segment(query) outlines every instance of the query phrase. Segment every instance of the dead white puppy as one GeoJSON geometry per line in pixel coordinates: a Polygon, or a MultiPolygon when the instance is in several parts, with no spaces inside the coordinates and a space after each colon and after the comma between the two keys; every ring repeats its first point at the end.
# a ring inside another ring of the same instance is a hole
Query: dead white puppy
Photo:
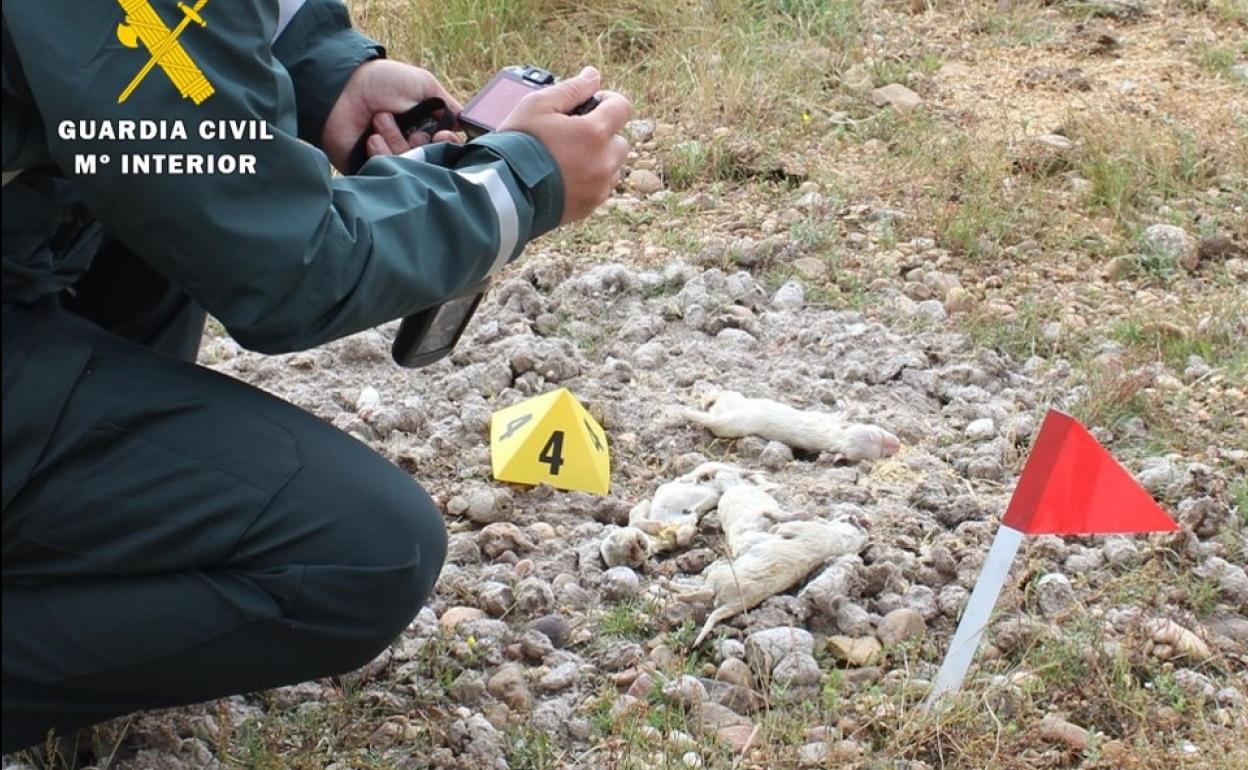
{"type": "Polygon", "coordinates": [[[890,456],[898,451],[900,444],[896,436],[876,426],[850,423],[831,413],[799,410],[771,399],[751,399],[732,391],[723,391],[712,397],[708,411],[684,409],[684,417],[707,428],[720,437],[732,438],[754,435],[781,442],[791,447],[811,452],[831,451],[852,462],[890,456]]]}
{"type": "Polygon", "coordinates": [[[741,483],[727,488],[720,499],[717,511],[730,558],[734,559],[743,554],[761,540],[768,538],[775,525],[799,518],[793,514],[786,513],[775,499],[765,490],[752,484],[741,483]]]}
{"type": "Polygon", "coordinates": [[[764,480],[741,469],[724,463],[708,462],[699,466],[689,473],[659,487],[652,498],[638,503],[629,513],[629,526],[639,529],[651,537],[654,551],[661,552],[688,545],[696,532],[701,516],[718,505],[725,490],[742,484],[748,479],[757,484],[767,484],[764,480]]]}
{"type": "Polygon", "coordinates": [[[828,522],[809,520],[777,524],[765,533],[750,533],[750,546],[734,558],[717,560],[703,572],[704,589],[693,591],[679,595],[684,599],[700,600],[713,599],[717,607],[708,617],[694,642],[695,647],[701,644],[719,622],[756,606],[772,596],[792,588],[816,568],[831,558],[860,550],[866,542],[866,535],[856,527],[846,522],[828,522]]]}

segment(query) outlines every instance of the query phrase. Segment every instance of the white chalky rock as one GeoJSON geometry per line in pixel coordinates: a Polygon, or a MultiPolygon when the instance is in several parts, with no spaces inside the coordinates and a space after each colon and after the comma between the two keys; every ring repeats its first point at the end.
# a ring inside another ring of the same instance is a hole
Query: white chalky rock
{"type": "Polygon", "coordinates": [[[806,601],[812,609],[834,617],[845,599],[853,596],[860,592],[863,585],[862,573],[863,563],[860,557],[851,554],[840,557],[803,588],[798,597],[806,601]]]}
{"type": "Polygon", "coordinates": [[[876,426],[848,423],[836,415],[824,412],[802,411],[769,399],[751,399],[732,391],[722,391],[713,397],[708,411],[685,409],[684,414],[686,418],[709,429],[718,436],[732,438],[755,435],[766,439],[780,441],[794,448],[812,452],[827,451],[841,456],[850,462],[890,456],[899,449],[900,443],[896,436],[876,426]]]}
{"type": "Polygon", "coordinates": [[[1038,601],[1042,612],[1048,617],[1054,617],[1060,615],[1074,603],[1075,597],[1073,588],[1068,578],[1060,573],[1049,573],[1040,578],[1037,584],[1038,601]]]}
{"type": "Polygon", "coordinates": [[[790,280],[778,289],[772,299],[772,306],[778,310],[795,311],[801,310],[805,305],[805,292],[802,283],[796,280],[790,280]]]}
{"type": "Polygon", "coordinates": [[[634,570],[626,566],[616,566],[605,571],[602,576],[602,587],[605,599],[619,601],[636,597],[640,589],[640,579],[634,570]]]}
{"type": "Polygon", "coordinates": [[[362,388],[355,401],[355,410],[357,415],[362,419],[367,420],[376,413],[381,401],[381,397],[378,391],[374,388],[369,386],[362,388]]]}
{"type": "Polygon", "coordinates": [[[1145,248],[1154,254],[1170,259],[1186,263],[1192,260],[1196,253],[1198,244],[1196,240],[1180,227],[1166,224],[1155,224],[1146,229],[1142,237],[1142,241],[1145,248]]]}
{"type": "Polygon", "coordinates": [[[989,439],[996,435],[996,428],[993,419],[988,417],[975,420],[968,424],[965,430],[965,435],[969,438],[977,440],[989,439]]]}
{"type": "Polygon", "coordinates": [[[759,673],[769,674],[780,661],[791,654],[801,654],[812,655],[814,648],[814,637],[803,628],[782,626],[752,633],[746,638],[744,653],[750,665],[759,673]]]}

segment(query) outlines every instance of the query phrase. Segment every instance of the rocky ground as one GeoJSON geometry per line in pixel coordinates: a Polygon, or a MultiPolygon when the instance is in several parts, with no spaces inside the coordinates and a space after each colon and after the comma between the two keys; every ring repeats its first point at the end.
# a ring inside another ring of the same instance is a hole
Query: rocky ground
{"type": "MultiPolygon", "coordinates": [[[[1248,13],[1232,2],[1192,2],[812,3],[856,9],[853,57],[827,44],[832,27],[768,57],[776,79],[820,72],[824,82],[759,95],[760,111],[783,104],[792,121],[766,129],[677,107],[643,70],[629,73],[642,116],[628,128],[636,151],[617,195],[587,224],[546,237],[501,277],[453,357],[421,371],[397,369],[388,358],[394,324],[303,353],[268,358],[243,351],[218,328],[210,329],[201,362],[293,401],[370,445],[417,478],[446,511],[451,553],[431,603],[380,658],[353,674],[122,722],[100,735],[122,735],[119,767],[394,768],[1239,768],[1248,764],[1248,261],[1248,13]],[[962,698],[934,714],[921,706],[1046,409],[1076,414],[1183,526],[1178,535],[1030,539],[1020,553],[962,698]],[[811,519],[852,522],[867,534],[864,548],[815,568],[799,585],[722,624],[701,647],[691,643],[711,605],[674,596],[725,551],[717,513],[707,513],[687,546],[606,564],[600,547],[657,488],[709,460],[765,474],[782,509],[811,519]],[[491,412],[556,387],[572,389],[607,431],[613,464],[611,494],[601,497],[492,482],[487,442],[491,412]],[[752,437],[723,440],[687,420],[681,411],[724,389],[883,427],[901,439],[896,455],[859,462],[752,437]]],[[[357,13],[382,32],[399,22],[368,3],[357,13]]],[[[717,84],[693,100],[732,102],[737,92],[717,84]]]]}

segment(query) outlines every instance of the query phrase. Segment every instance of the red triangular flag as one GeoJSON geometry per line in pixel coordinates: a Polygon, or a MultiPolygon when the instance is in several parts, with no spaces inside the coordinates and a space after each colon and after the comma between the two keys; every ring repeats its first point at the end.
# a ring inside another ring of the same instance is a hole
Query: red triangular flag
{"type": "Polygon", "coordinates": [[[1051,409],[1046,417],[1003,520],[1005,525],[1027,534],[1104,534],[1178,530],[1178,526],[1091,435],[1087,430],[1070,416],[1051,409]]]}

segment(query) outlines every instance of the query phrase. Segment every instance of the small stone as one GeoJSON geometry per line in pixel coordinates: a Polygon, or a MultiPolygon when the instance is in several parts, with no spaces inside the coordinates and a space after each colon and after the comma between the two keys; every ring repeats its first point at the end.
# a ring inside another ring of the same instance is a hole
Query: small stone
{"type": "Polygon", "coordinates": [[[759,457],[761,464],[770,470],[780,470],[793,461],[794,457],[792,449],[784,443],[770,440],[759,457]]]}
{"type": "Polygon", "coordinates": [[[718,668],[715,675],[716,680],[739,686],[748,688],[752,687],[752,676],[748,666],[742,659],[729,657],[725,659],[718,668]]]}
{"type": "Polygon", "coordinates": [[[643,705],[639,699],[629,695],[625,694],[618,697],[613,704],[609,712],[609,716],[613,722],[620,722],[632,714],[641,710],[643,705]]]}
{"type": "Polygon", "coordinates": [[[801,257],[792,261],[791,265],[795,273],[802,278],[812,282],[817,282],[826,278],[829,269],[826,262],[816,257],[801,257]]]}
{"type": "Polygon", "coordinates": [[[790,280],[780,287],[772,298],[771,303],[777,310],[790,311],[800,311],[805,305],[805,291],[802,283],[797,280],[790,280]]]}
{"type": "Polygon", "coordinates": [[[627,694],[643,700],[649,697],[655,688],[654,678],[649,673],[643,672],[636,672],[635,677],[628,688],[627,694]]]}
{"type": "Polygon", "coordinates": [[[625,183],[627,188],[639,196],[649,196],[663,188],[662,180],[653,172],[642,168],[629,173],[625,183]]]}
{"type": "Polygon", "coordinates": [[[539,631],[529,630],[520,639],[521,651],[525,658],[535,662],[540,662],[555,651],[555,647],[547,636],[539,631]]]}
{"type": "Polygon", "coordinates": [[[624,131],[632,143],[639,143],[646,142],[653,138],[657,127],[656,121],[649,119],[634,119],[629,121],[625,124],[624,131]]]}
{"type": "Polygon", "coordinates": [[[935,321],[945,320],[948,314],[943,303],[940,300],[932,299],[917,302],[915,310],[916,315],[935,321]]]}
{"type": "Polygon", "coordinates": [[[705,686],[695,677],[688,675],[682,675],[662,686],[662,692],[664,696],[688,710],[699,708],[707,699],[707,692],[705,686]]]}
{"type": "Polygon", "coordinates": [[[1040,578],[1036,585],[1037,591],[1038,603],[1042,613],[1049,618],[1057,617],[1066,611],[1075,601],[1075,596],[1073,588],[1068,578],[1060,573],[1049,573],[1040,578]]]}
{"type": "Polygon", "coordinates": [[[1189,269],[1194,269],[1198,260],[1198,243],[1182,228],[1166,224],[1155,224],[1146,229],[1142,238],[1142,245],[1149,254],[1174,261],[1189,269]]]}
{"type": "Polygon", "coordinates": [[[1124,279],[1134,273],[1138,267],[1138,261],[1135,257],[1129,256],[1118,256],[1105,265],[1104,273],[1107,278],[1112,281],[1116,281],[1124,279]]]}
{"type": "Polygon", "coordinates": [[[570,624],[563,616],[555,614],[541,616],[528,625],[531,630],[540,632],[546,636],[554,647],[561,648],[566,644],[570,633],[570,624]]]}
{"type": "Polygon", "coordinates": [[[721,727],[717,730],[716,735],[729,749],[733,754],[742,755],[753,745],[753,740],[758,729],[751,723],[721,727]]]}
{"type": "Polygon", "coordinates": [[[491,676],[487,684],[487,690],[491,695],[507,704],[507,706],[517,711],[527,711],[531,708],[533,700],[526,681],[522,667],[516,664],[508,664],[503,666],[491,676]]]}
{"type": "Polygon", "coordinates": [[[853,602],[843,601],[836,610],[836,626],[845,636],[858,637],[869,635],[873,629],[870,613],[862,606],[853,602]]]}
{"type": "Polygon", "coordinates": [[[497,522],[485,526],[478,535],[478,542],[483,553],[490,558],[494,559],[506,552],[516,553],[533,549],[533,544],[514,523],[507,522],[497,522]]]}
{"type": "Polygon", "coordinates": [[[510,496],[484,486],[478,486],[467,490],[449,500],[447,504],[447,512],[456,516],[463,516],[476,523],[485,525],[504,520],[510,515],[510,496]]]}
{"type": "Polygon", "coordinates": [[[906,607],[892,610],[881,620],[877,629],[877,635],[880,641],[887,645],[897,644],[912,639],[922,639],[926,631],[926,624],[922,615],[913,609],[906,607]]]}
{"type": "Polygon", "coordinates": [[[635,597],[640,589],[640,579],[634,570],[626,566],[617,566],[605,571],[602,576],[602,590],[605,598],[612,601],[620,601],[635,597]]]}
{"type": "Polygon", "coordinates": [[[813,653],[814,639],[810,632],[798,627],[783,626],[755,632],[749,635],[745,641],[746,658],[755,671],[770,673],[775,665],[783,658],[794,652],[813,653]]]}
{"type": "Polygon", "coordinates": [[[781,686],[790,689],[798,687],[812,686],[820,683],[820,670],[817,662],[812,655],[797,651],[786,656],[777,663],[772,672],[772,681],[781,686]]]}
{"type": "Polygon", "coordinates": [[[903,85],[895,83],[874,89],[871,93],[872,102],[878,107],[883,107],[887,106],[900,113],[906,113],[911,112],[918,108],[923,102],[922,98],[915,92],[903,85]]]}
{"type": "Polygon", "coordinates": [[[737,713],[731,709],[714,701],[707,701],[702,706],[698,714],[698,722],[701,729],[705,731],[716,730],[723,727],[736,725],[749,724],[749,719],[737,713]]]}
{"type": "Polygon", "coordinates": [[[1062,743],[1077,751],[1083,751],[1087,749],[1090,741],[1089,733],[1086,729],[1053,715],[1042,718],[1038,729],[1040,736],[1051,741],[1062,743]]]}
{"type": "Polygon", "coordinates": [[[799,752],[798,761],[800,767],[807,768],[812,768],[825,767],[828,760],[831,755],[831,750],[828,744],[823,741],[816,741],[803,745],[799,752]]]}
{"type": "Polygon", "coordinates": [[[452,699],[463,704],[477,704],[487,691],[486,683],[477,671],[467,670],[460,673],[451,686],[448,692],[452,699]]]}
{"type": "Polygon", "coordinates": [[[602,669],[611,672],[623,671],[641,662],[643,658],[642,648],[637,643],[620,641],[609,644],[599,657],[599,664],[602,669]]]}
{"type": "Polygon", "coordinates": [[[945,299],[944,306],[947,313],[952,314],[968,312],[974,309],[975,305],[975,298],[969,291],[962,287],[958,286],[950,289],[947,294],[945,299]]]}
{"type": "Polygon", "coordinates": [[[485,612],[478,608],[465,606],[458,606],[447,609],[439,621],[439,626],[442,632],[448,634],[453,633],[458,626],[464,622],[485,618],[485,612]]]}
{"type": "Polygon", "coordinates": [[[1221,262],[1231,258],[1248,256],[1248,250],[1230,237],[1225,235],[1214,235],[1201,239],[1198,248],[1198,259],[1202,261],[1212,261],[1221,262]]]}
{"type": "Polygon", "coordinates": [[[1114,537],[1107,540],[1102,549],[1107,561],[1112,564],[1128,564],[1134,561],[1139,553],[1138,548],[1131,539],[1124,537],[1114,537]]]}
{"type": "Polygon", "coordinates": [[[975,420],[968,424],[964,432],[967,437],[974,440],[984,440],[993,438],[996,434],[996,428],[995,423],[992,418],[985,417],[975,420]]]}
{"type": "Polygon", "coordinates": [[[580,667],[575,661],[569,661],[556,666],[541,677],[538,683],[539,687],[545,692],[557,692],[567,689],[575,682],[580,667]]]}
{"type": "Polygon", "coordinates": [[[478,603],[485,612],[494,617],[501,617],[511,610],[515,602],[515,598],[511,587],[505,584],[493,581],[483,583],[478,593],[478,603]]]}
{"type": "Polygon", "coordinates": [[[828,638],[827,646],[830,653],[852,666],[857,667],[869,666],[877,662],[882,651],[882,646],[879,640],[871,636],[855,638],[841,635],[835,635],[828,638]]]}
{"type": "Polygon", "coordinates": [[[539,615],[550,611],[554,603],[554,596],[552,588],[547,581],[534,577],[529,577],[520,581],[516,588],[516,610],[525,615],[539,615]]]}

